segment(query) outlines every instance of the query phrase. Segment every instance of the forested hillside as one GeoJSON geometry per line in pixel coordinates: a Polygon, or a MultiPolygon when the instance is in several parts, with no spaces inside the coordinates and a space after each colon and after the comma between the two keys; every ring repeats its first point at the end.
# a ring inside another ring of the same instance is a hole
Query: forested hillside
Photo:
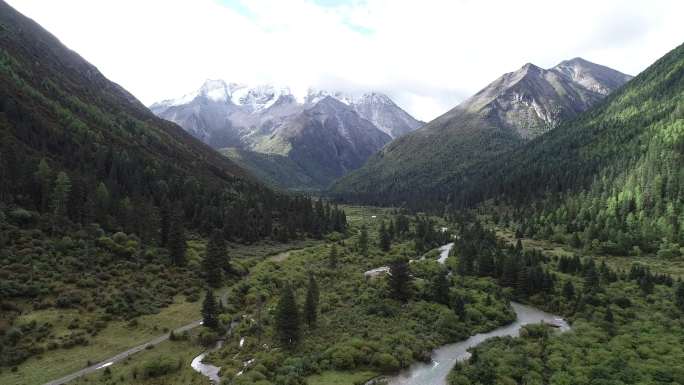
{"type": "Polygon", "coordinates": [[[95,68],[35,23],[0,1],[0,307],[0,366],[13,365],[44,351],[84,344],[111,320],[158,312],[182,292],[196,299],[209,269],[234,275],[229,260],[223,259],[200,266],[195,250],[188,250],[187,238],[203,238],[216,229],[222,238],[233,242],[250,243],[267,238],[281,241],[345,229],[344,213],[319,201],[315,208],[310,198],[281,195],[254,181],[248,173],[192,137],[176,125],[156,117],[124,89],[108,80],[95,68]],[[77,309],[97,321],[72,325],[68,335],[54,331],[52,323],[13,324],[20,314],[43,309],[77,309]]]}
{"type": "Polygon", "coordinates": [[[404,205],[421,209],[428,206],[439,207],[450,193],[459,189],[459,176],[472,170],[478,170],[482,164],[496,159],[536,137],[543,134],[592,107],[626,83],[632,77],[609,68],[575,57],[546,70],[529,63],[514,72],[506,73],[451,110],[417,130],[387,145],[361,168],[336,181],[330,188],[332,194],[340,198],[369,203],[404,205]]]}
{"type": "MultiPolygon", "coordinates": [[[[433,175],[428,167],[425,175],[415,176],[419,182],[406,191],[407,178],[394,180],[389,186],[380,184],[375,191],[355,193],[353,187],[336,196],[383,204],[393,203],[432,209],[474,207],[489,199],[507,206],[506,210],[497,209],[502,219],[513,219],[521,232],[592,248],[594,251],[617,254],[659,252],[664,256],[680,255],[679,249],[684,240],[684,78],[684,47],[680,45],[597,106],[515,150],[502,151],[497,158],[472,158],[465,161],[467,166],[433,175]],[[436,184],[427,180],[439,177],[436,184]]],[[[438,149],[434,157],[446,157],[438,149]]],[[[428,162],[419,158],[414,162],[428,162]]],[[[479,129],[480,136],[487,132],[479,129]]]]}
{"type": "Polygon", "coordinates": [[[489,198],[495,198],[515,208],[509,214],[519,225],[520,232],[592,248],[594,251],[622,255],[630,253],[657,252],[664,257],[678,256],[684,240],[684,46],[680,46],[659,60],[618,92],[608,97],[606,102],[498,161],[476,167],[450,182],[450,186],[461,186],[452,191],[451,202],[454,206],[475,204],[489,198]]]}

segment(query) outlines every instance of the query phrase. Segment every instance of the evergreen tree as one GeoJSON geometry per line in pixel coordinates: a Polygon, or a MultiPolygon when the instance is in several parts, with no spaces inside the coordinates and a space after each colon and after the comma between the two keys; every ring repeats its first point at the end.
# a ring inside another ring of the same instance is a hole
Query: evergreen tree
{"type": "Polygon", "coordinates": [[[675,303],[680,310],[684,312],[684,282],[680,282],[677,286],[676,288],[675,297],[675,303]]]}
{"type": "Polygon", "coordinates": [[[178,266],[183,266],[186,262],[185,254],[186,250],[186,241],[182,209],[178,204],[171,213],[170,217],[168,241],[168,247],[172,263],[178,266]]]}
{"type": "Polygon", "coordinates": [[[62,219],[66,219],[68,212],[69,195],[71,190],[71,183],[70,179],[66,173],[62,171],[58,175],[57,177],[53,194],[52,205],[53,212],[57,218],[62,219]]]}
{"type": "Polygon", "coordinates": [[[336,244],[332,244],[332,245],[329,252],[328,259],[328,263],[330,267],[330,268],[334,269],[337,267],[338,261],[338,257],[337,248],[336,244]]]}
{"type": "Polygon", "coordinates": [[[586,269],[584,279],[584,288],[585,292],[593,291],[599,288],[600,283],[600,279],[593,260],[591,260],[586,269]]]}
{"type": "Polygon", "coordinates": [[[218,306],[212,290],[208,289],[205,296],[202,307],[203,326],[213,329],[217,329],[219,325],[218,316],[218,306]]]}
{"type": "Polygon", "coordinates": [[[570,300],[574,299],[575,293],[575,289],[573,284],[571,280],[567,280],[564,284],[562,291],[563,295],[566,299],[570,301],[570,300]]]}
{"type": "Polygon", "coordinates": [[[289,348],[296,346],[298,344],[300,336],[300,317],[293,290],[289,285],[286,285],[281,292],[279,301],[275,311],[275,324],[277,336],[282,344],[289,348]]]}
{"type": "Polygon", "coordinates": [[[612,312],[610,306],[608,306],[607,305],[606,310],[604,317],[604,321],[610,324],[612,324],[614,321],[614,317],[612,312]]]}
{"type": "Polygon", "coordinates": [[[203,267],[208,285],[215,288],[222,286],[223,274],[223,267],[226,263],[227,258],[226,247],[222,232],[217,229],[212,232],[210,239],[207,245],[205,257],[203,261],[203,267]]]}
{"type": "Polygon", "coordinates": [[[364,256],[368,256],[368,232],[367,228],[365,224],[364,223],[361,227],[360,232],[358,239],[357,247],[360,254],[364,256]]]}
{"type": "Polygon", "coordinates": [[[451,283],[449,279],[446,271],[443,271],[438,274],[434,283],[433,284],[433,300],[438,303],[449,306],[449,294],[451,283]]]}
{"type": "Polygon", "coordinates": [[[390,294],[392,298],[404,302],[408,301],[411,295],[411,277],[409,273],[409,266],[407,261],[403,259],[399,259],[390,264],[389,279],[390,294]]]}
{"type": "Polygon", "coordinates": [[[489,276],[493,276],[495,268],[493,259],[491,253],[484,251],[480,253],[478,261],[478,271],[479,275],[484,277],[489,276]]]}
{"type": "Polygon", "coordinates": [[[313,273],[309,273],[309,279],[305,304],[304,311],[305,319],[308,326],[312,328],[316,326],[317,318],[317,312],[319,300],[319,289],[313,273]]]}
{"type": "Polygon", "coordinates": [[[453,306],[452,307],[454,312],[461,321],[465,319],[465,302],[463,298],[459,295],[458,295],[454,298],[453,302],[453,306]]]}
{"type": "Polygon", "coordinates": [[[516,242],[516,244],[515,249],[518,254],[522,254],[523,250],[522,240],[519,237],[516,242]]]}
{"type": "Polygon", "coordinates": [[[159,243],[161,247],[168,247],[169,234],[170,230],[171,222],[171,208],[167,200],[163,200],[161,204],[160,211],[160,236],[159,243]]]}
{"type": "Polygon", "coordinates": [[[385,222],[383,221],[379,229],[379,245],[380,249],[386,252],[390,250],[391,244],[391,237],[385,225],[385,222]]]}
{"type": "Polygon", "coordinates": [[[108,224],[108,218],[110,202],[110,194],[105,184],[101,182],[98,186],[95,193],[95,217],[96,221],[102,225],[107,226],[108,224]]]}
{"type": "Polygon", "coordinates": [[[45,212],[48,208],[49,204],[49,199],[51,191],[52,177],[52,171],[46,160],[44,158],[39,162],[37,170],[35,174],[36,180],[39,188],[38,193],[38,206],[41,212],[45,212]]]}

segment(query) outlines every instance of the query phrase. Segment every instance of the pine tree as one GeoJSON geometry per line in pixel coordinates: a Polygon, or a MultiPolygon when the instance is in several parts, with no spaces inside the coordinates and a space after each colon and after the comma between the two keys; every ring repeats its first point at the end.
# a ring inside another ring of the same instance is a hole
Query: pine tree
{"type": "Polygon", "coordinates": [[[218,230],[214,230],[207,245],[205,257],[203,261],[203,267],[208,285],[215,288],[222,286],[223,274],[223,267],[226,263],[227,258],[225,240],[224,242],[222,231],[218,230]]]}
{"type": "Polygon", "coordinates": [[[219,325],[218,316],[218,306],[212,290],[208,289],[202,306],[203,326],[213,329],[217,329],[219,325]]]}
{"type": "Polygon", "coordinates": [[[482,251],[479,255],[478,262],[478,271],[479,275],[484,277],[488,276],[492,276],[495,268],[493,259],[490,253],[486,251],[482,251]]]}
{"type": "Polygon", "coordinates": [[[680,310],[684,312],[684,282],[680,282],[677,286],[676,288],[675,297],[675,303],[680,310]]]}
{"type": "Polygon", "coordinates": [[[288,284],[282,290],[278,304],[275,311],[275,324],[277,336],[282,344],[289,348],[296,346],[298,344],[300,336],[300,316],[293,290],[288,284]]]}
{"type": "Polygon", "coordinates": [[[384,221],[383,220],[379,229],[379,245],[380,249],[386,252],[390,250],[391,244],[391,237],[385,225],[384,221]]]}
{"type": "Polygon", "coordinates": [[[39,209],[43,212],[47,210],[49,205],[49,199],[51,190],[52,178],[52,171],[46,160],[43,158],[39,163],[35,175],[39,188],[39,198],[38,203],[39,209]]]}
{"type": "Polygon", "coordinates": [[[607,305],[606,310],[604,317],[604,321],[610,324],[612,324],[614,321],[614,317],[612,312],[610,306],[608,306],[607,305]]]}
{"type": "Polygon", "coordinates": [[[178,205],[171,212],[169,224],[168,247],[172,263],[178,266],[183,266],[186,262],[185,254],[186,250],[186,242],[182,208],[178,205]]]}
{"type": "Polygon", "coordinates": [[[464,320],[465,316],[465,302],[463,298],[459,295],[457,295],[454,299],[452,308],[454,312],[460,320],[464,320]]]}
{"type": "Polygon", "coordinates": [[[309,281],[307,290],[307,294],[305,303],[304,312],[306,322],[309,327],[314,328],[317,322],[317,312],[319,300],[319,289],[313,273],[309,273],[309,281]]]}
{"type": "Polygon", "coordinates": [[[361,255],[366,256],[368,255],[368,233],[366,225],[365,224],[361,226],[357,247],[361,255]]]}
{"type": "Polygon", "coordinates": [[[408,301],[411,295],[411,277],[409,273],[409,268],[407,260],[399,259],[390,264],[390,269],[389,284],[391,297],[397,300],[404,302],[408,301]]]}
{"type": "Polygon", "coordinates": [[[67,217],[68,211],[69,196],[71,189],[71,182],[67,174],[63,171],[58,174],[53,194],[52,205],[53,212],[56,217],[63,220],[67,217]]]}
{"type": "Polygon", "coordinates": [[[338,261],[338,257],[337,248],[336,244],[333,244],[330,249],[328,257],[328,263],[330,267],[330,268],[334,269],[337,267],[338,261]]]}
{"type": "Polygon", "coordinates": [[[567,280],[564,284],[562,291],[564,298],[566,298],[570,302],[573,298],[574,300],[575,293],[575,289],[573,284],[571,280],[567,280]]]}
{"type": "Polygon", "coordinates": [[[96,221],[102,225],[108,225],[108,218],[110,203],[110,194],[105,184],[101,182],[98,186],[95,193],[95,213],[96,221]]]}
{"type": "Polygon", "coordinates": [[[168,247],[169,234],[170,230],[171,220],[171,208],[167,200],[163,200],[161,204],[160,211],[160,236],[159,243],[161,247],[168,247]]]}
{"type": "Polygon", "coordinates": [[[443,272],[438,273],[437,277],[433,285],[433,300],[438,303],[449,306],[449,294],[451,283],[448,278],[448,275],[446,271],[441,271],[443,272]]]}
{"type": "Polygon", "coordinates": [[[515,249],[518,254],[521,255],[523,251],[523,247],[522,240],[519,238],[518,237],[516,244],[515,249]]]}
{"type": "Polygon", "coordinates": [[[585,272],[584,281],[584,288],[585,292],[593,291],[599,288],[600,282],[599,276],[594,263],[590,261],[585,272]]]}

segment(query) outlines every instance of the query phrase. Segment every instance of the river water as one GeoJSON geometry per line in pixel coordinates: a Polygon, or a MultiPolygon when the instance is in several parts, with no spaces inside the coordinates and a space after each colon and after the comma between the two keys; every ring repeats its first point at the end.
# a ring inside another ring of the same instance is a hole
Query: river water
{"type": "MultiPolygon", "coordinates": [[[[432,356],[432,363],[415,363],[397,375],[387,379],[387,385],[446,385],[448,375],[456,362],[468,359],[471,355],[467,350],[480,344],[490,338],[500,336],[519,336],[520,329],[525,325],[544,322],[557,326],[560,332],[568,331],[570,327],[565,320],[558,316],[547,313],[530,306],[512,302],[511,304],[517,316],[516,321],[508,325],[493,330],[487,333],[477,334],[463,341],[446,345],[434,350],[432,356]]],[[[218,384],[220,380],[218,374],[221,368],[201,362],[209,352],[205,352],[194,358],[191,365],[193,369],[209,378],[214,384],[218,384]]],[[[439,248],[440,254],[439,263],[444,264],[454,243],[450,243],[439,248]]],[[[366,275],[377,270],[387,268],[383,267],[367,271],[366,275]]],[[[219,341],[213,350],[219,349],[223,341],[219,341]]],[[[231,330],[235,324],[231,324],[231,330]]]]}
{"type": "Polygon", "coordinates": [[[571,329],[566,321],[559,317],[542,311],[536,308],[516,303],[511,303],[517,316],[517,321],[486,333],[477,334],[463,341],[443,346],[433,351],[431,363],[416,363],[396,376],[389,378],[387,384],[392,385],[445,385],[449,373],[456,362],[468,359],[470,355],[468,349],[478,345],[489,338],[500,336],[518,336],[522,326],[544,322],[556,325],[561,332],[571,329]]]}
{"type": "Polygon", "coordinates": [[[191,367],[196,371],[209,378],[212,383],[217,384],[220,382],[219,372],[221,368],[210,364],[206,364],[202,362],[205,357],[209,353],[214,350],[220,349],[224,341],[218,340],[214,348],[208,351],[204,352],[193,359],[191,363],[191,367]]]}

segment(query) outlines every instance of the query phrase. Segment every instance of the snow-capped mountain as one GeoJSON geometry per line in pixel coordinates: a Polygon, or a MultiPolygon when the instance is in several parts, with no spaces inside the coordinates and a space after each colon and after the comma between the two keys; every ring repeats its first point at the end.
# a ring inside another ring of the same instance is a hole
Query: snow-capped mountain
{"type": "Polygon", "coordinates": [[[321,186],[351,170],[360,167],[367,158],[393,139],[416,129],[422,124],[400,108],[386,95],[374,92],[356,95],[337,91],[310,89],[303,95],[295,95],[289,87],[270,85],[249,86],[237,83],[228,83],[222,80],[207,80],[199,89],[176,99],[169,99],[154,104],[149,108],[158,116],[176,122],[193,135],[216,149],[232,147],[268,154],[276,154],[291,157],[310,173],[312,178],[321,186]]]}

